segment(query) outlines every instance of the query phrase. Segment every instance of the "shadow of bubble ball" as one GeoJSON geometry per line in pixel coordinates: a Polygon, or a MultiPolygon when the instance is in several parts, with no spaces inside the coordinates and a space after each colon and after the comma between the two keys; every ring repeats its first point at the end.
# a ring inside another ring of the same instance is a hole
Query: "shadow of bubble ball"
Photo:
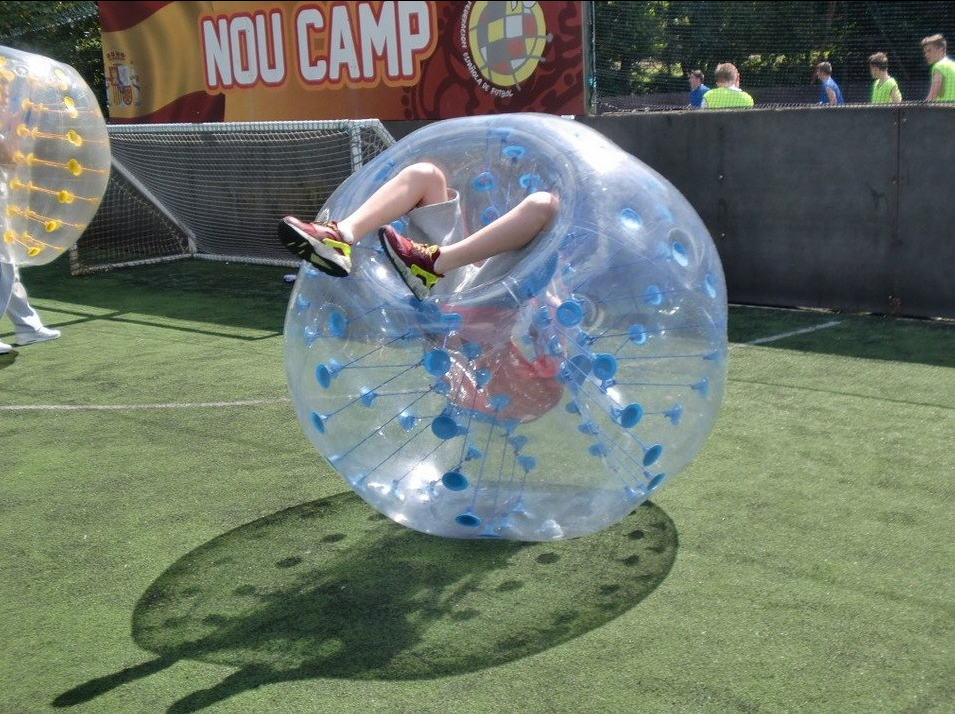
{"type": "Polygon", "coordinates": [[[405,166],[425,159],[441,166],[461,196],[466,230],[470,232],[508,211],[532,191],[547,190],[561,198],[558,218],[525,248],[455,272],[439,282],[425,302],[412,297],[383,254],[375,235],[364,236],[354,251],[351,277],[333,279],[303,263],[286,314],[284,356],[289,389],[299,421],[314,446],[365,501],[393,520],[418,531],[455,538],[489,537],[537,542],[578,537],[616,524],[688,465],[710,434],[721,402],[727,371],[727,299],[722,267],[710,235],[686,199],[663,177],[598,133],[573,120],[540,114],[508,114],[454,119],[433,123],[408,135],[346,180],[331,196],[318,217],[342,219],[405,166]]]}
{"type": "Polygon", "coordinates": [[[107,127],[95,95],[80,75],[71,67],[42,56],[0,46],[0,131],[2,135],[2,179],[0,183],[3,223],[0,244],[0,262],[27,266],[48,264],[75,244],[94,217],[105,193],[109,177],[111,156],[107,127]]]}

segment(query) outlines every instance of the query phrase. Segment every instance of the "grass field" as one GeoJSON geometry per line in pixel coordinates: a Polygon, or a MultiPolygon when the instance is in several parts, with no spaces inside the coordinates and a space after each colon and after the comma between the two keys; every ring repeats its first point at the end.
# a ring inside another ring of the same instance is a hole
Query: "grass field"
{"type": "MultiPolygon", "coordinates": [[[[618,526],[580,539],[544,544],[451,540],[423,536],[380,517],[353,494],[310,446],[287,400],[281,330],[290,289],[280,268],[189,261],[72,278],[65,260],[23,271],[34,304],[63,337],[0,356],[0,642],[1,714],[194,712],[254,714],[699,713],[951,714],[955,702],[955,324],[939,322],[737,306],[731,307],[729,382],[715,430],[692,465],[618,526]]],[[[0,339],[13,338],[4,319],[0,339]]]]}

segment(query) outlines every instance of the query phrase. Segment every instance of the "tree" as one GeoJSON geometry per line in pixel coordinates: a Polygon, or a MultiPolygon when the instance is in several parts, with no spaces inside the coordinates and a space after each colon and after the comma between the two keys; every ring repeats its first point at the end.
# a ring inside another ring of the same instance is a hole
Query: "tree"
{"type": "Polygon", "coordinates": [[[33,2],[9,0],[0,4],[0,44],[15,49],[43,56],[73,67],[87,83],[98,99],[103,113],[107,116],[105,76],[99,18],[96,2],[33,2]]]}

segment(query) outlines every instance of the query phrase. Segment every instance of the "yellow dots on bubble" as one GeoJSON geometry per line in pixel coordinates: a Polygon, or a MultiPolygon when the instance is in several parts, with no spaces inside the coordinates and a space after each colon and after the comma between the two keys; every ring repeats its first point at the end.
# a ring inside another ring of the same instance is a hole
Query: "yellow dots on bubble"
{"type": "Polygon", "coordinates": [[[54,77],[58,82],[57,88],[61,91],[67,91],[70,87],[70,81],[66,74],[61,68],[58,67],[53,70],[54,77]]]}
{"type": "MultiPolygon", "coordinates": [[[[67,189],[54,189],[48,188],[35,184],[32,180],[26,183],[16,177],[9,181],[9,185],[11,189],[16,191],[23,190],[45,194],[53,197],[61,204],[71,204],[77,201],[94,202],[100,199],[90,197],[78,196],[73,192],[67,189]]],[[[9,205],[5,207],[6,215],[14,215],[17,209],[13,206],[9,205]]]]}
{"type": "Polygon", "coordinates": [[[81,164],[75,159],[70,159],[66,166],[67,170],[75,176],[80,176],[83,172],[83,168],[81,164]]]}
{"type": "Polygon", "coordinates": [[[49,244],[37,240],[32,236],[25,232],[18,235],[13,229],[8,229],[3,232],[2,239],[4,243],[11,244],[20,244],[26,248],[26,255],[29,257],[35,257],[48,248],[54,247],[49,244]]]}
{"type": "Polygon", "coordinates": [[[48,233],[56,231],[61,225],[60,221],[53,219],[47,219],[44,224],[44,230],[48,233]]]}

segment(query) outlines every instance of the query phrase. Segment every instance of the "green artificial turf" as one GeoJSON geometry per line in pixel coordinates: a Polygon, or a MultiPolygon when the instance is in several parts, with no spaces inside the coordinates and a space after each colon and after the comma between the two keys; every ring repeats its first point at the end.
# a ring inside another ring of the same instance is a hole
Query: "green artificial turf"
{"type": "Polygon", "coordinates": [[[649,501],[616,526],[584,538],[550,543],[451,540],[418,534],[380,516],[353,494],[312,448],[291,410],[284,374],[282,328],[290,289],[281,268],[187,261],[74,278],[60,261],[23,272],[34,304],[63,337],[0,356],[0,541],[0,711],[11,714],[195,712],[277,714],[538,712],[947,714],[955,701],[955,518],[955,454],[955,327],[951,323],[746,307],[731,308],[729,378],[716,426],[698,457],[649,501]]]}

